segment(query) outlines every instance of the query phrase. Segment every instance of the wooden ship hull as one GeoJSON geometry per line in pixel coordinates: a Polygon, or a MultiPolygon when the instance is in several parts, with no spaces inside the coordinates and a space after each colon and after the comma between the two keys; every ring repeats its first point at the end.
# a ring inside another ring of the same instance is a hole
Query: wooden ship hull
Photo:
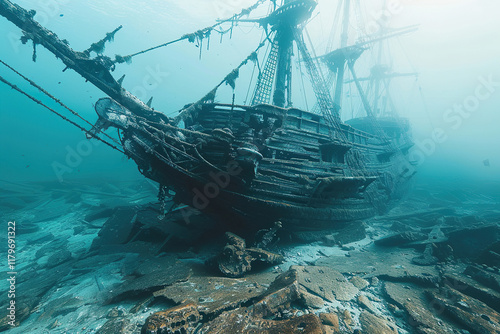
{"type": "MultiPolygon", "coordinates": [[[[120,80],[115,80],[111,74],[115,64],[124,62],[118,58],[114,60],[100,54],[94,58],[89,55],[96,50],[95,45],[101,45],[110,40],[118,29],[84,52],[74,51],[54,33],[41,26],[33,19],[34,14],[7,0],[0,0],[0,14],[23,30],[23,42],[30,40],[45,47],[62,61],[109,96],[98,101],[95,107],[100,120],[89,130],[83,129],[89,136],[103,141],[103,131],[111,126],[119,129],[123,153],[133,159],[144,176],[159,183],[161,201],[171,191],[175,192],[174,202],[214,215],[227,224],[256,228],[267,227],[279,220],[286,227],[297,230],[315,230],[335,227],[337,223],[362,219],[386,212],[403,194],[413,174],[407,156],[411,144],[407,127],[399,122],[390,122],[390,132],[371,117],[356,120],[352,126],[340,121],[339,110],[333,102],[299,33],[299,25],[310,16],[316,4],[313,0],[289,0],[269,16],[256,22],[276,32],[264,72],[267,76],[261,77],[251,106],[214,103],[213,95],[218,87],[225,83],[233,86],[239,67],[232,72],[206,97],[184,109],[177,117],[171,118],[142,102],[123,88],[120,80]],[[301,52],[313,85],[321,113],[314,113],[291,107],[290,69],[292,45],[294,41],[301,52]],[[273,104],[269,104],[274,75],[276,78],[273,104]]],[[[198,33],[183,36],[180,40],[203,36],[198,33]]],[[[240,66],[256,58],[254,51],[240,66]]],[[[189,224],[190,209],[184,208],[186,220],[189,224]]],[[[1,81],[21,92],[18,88],[0,77],[1,81]]],[[[243,11],[240,16],[247,15],[249,11],[243,11]]]]}
{"type": "MultiPolygon", "coordinates": [[[[151,127],[145,132],[128,125],[135,124],[134,116],[130,114],[131,119],[113,124],[123,131],[122,143],[126,153],[137,163],[142,174],[175,192],[175,201],[208,213],[233,224],[248,224],[254,227],[266,227],[279,220],[288,228],[296,230],[322,229],[334,227],[336,223],[362,219],[383,213],[395,203],[405,191],[411,176],[406,155],[382,139],[344,124],[342,130],[350,140],[347,144],[333,141],[330,136],[331,129],[321,115],[293,108],[285,109],[270,105],[244,106],[208,103],[202,105],[185,118],[185,128],[166,126],[151,127]],[[353,157],[364,159],[365,169],[363,175],[359,175],[359,167],[353,168],[347,162],[353,157]]],[[[97,104],[96,109],[119,110],[120,106],[106,99],[97,104]]],[[[111,121],[117,117],[100,112],[101,116],[111,121]]],[[[121,115],[128,114],[122,106],[121,115]]],[[[190,213],[187,209],[186,215],[187,221],[190,213]]]]}

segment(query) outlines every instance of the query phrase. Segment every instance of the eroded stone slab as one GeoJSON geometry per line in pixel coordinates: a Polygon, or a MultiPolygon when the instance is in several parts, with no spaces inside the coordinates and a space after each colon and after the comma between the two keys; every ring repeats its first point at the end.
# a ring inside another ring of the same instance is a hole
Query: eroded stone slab
{"type": "Polygon", "coordinates": [[[375,241],[375,244],[379,246],[390,247],[394,247],[399,246],[413,242],[417,241],[426,240],[427,238],[427,234],[416,232],[408,231],[404,232],[384,237],[384,238],[375,241]]]}
{"type": "Polygon", "coordinates": [[[432,303],[441,307],[441,312],[459,323],[472,333],[479,333],[483,334],[498,333],[500,326],[500,314],[480,301],[451,288],[446,287],[437,292],[431,291],[427,294],[432,303]]]}
{"type": "Polygon", "coordinates": [[[360,290],[362,290],[369,286],[370,285],[369,282],[364,279],[357,276],[353,276],[349,281],[356,287],[360,290]]]}
{"type": "Polygon", "coordinates": [[[330,267],[316,266],[291,266],[290,270],[296,270],[298,274],[298,283],[307,291],[315,294],[330,302],[337,300],[340,301],[349,301],[355,298],[359,291],[355,286],[351,283],[339,272],[330,267]]]}
{"type": "Polygon", "coordinates": [[[405,322],[409,324],[416,332],[425,333],[435,333],[450,334],[455,333],[451,324],[450,324],[445,320],[439,318],[439,314],[436,313],[432,303],[426,298],[424,290],[419,286],[412,284],[406,284],[386,282],[384,284],[384,291],[389,300],[389,302],[394,304],[405,311],[405,322]]]}
{"type": "Polygon", "coordinates": [[[287,333],[316,334],[323,334],[323,327],[318,316],[311,314],[307,314],[299,317],[295,317],[287,320],[269,320],[255,317],[249,309],[243,308],[237,310],[223,313],[220,316],[201,327],[198,333],[203,334],[237,333],[244,334],[264,334],[287,333]]]}
{"type": "Polygon", "coordinates": [[[367,311],[363,311],[361,314],[359,319],[361,327],[364,333],[377,334],[398,334],[397,326],[395,324],[391,323],[380,317],[376,316],[371,313],[367,311]]]}
{"type": "Polygon", "coordinates": [[[348,262],[344,257],[332,256],[319,259],[315,264],[318,266],[323,266],[335,269],[343,273],[356,274],[365,278],[369,278],[376,277],[388,280],[395,281],[412,282],[427,285],[433,285],[439,281],[439,272],[436,266],[420,266],[412,263],[412,259],[420,254],[411,249],[388,249],[378,248],[375,250],[370,248],[367,252],[357,251],[351,251],[348,262]]]}
{"type": "Polygon", "coordinates": [[[138,275],[134,277],[129,277],[119,286],[110,292],[109,302],[113,303],[125,299],[149,295],[156,291],[180,281],[186,281],[190,276],[192,271],[189,265],[179,261],[172,257],[167,257],[159,259],[152,258],[150,264],[146,261],[137,264],[137,269],[128,268],[134,273],[138,275]]]}
{"type": "Polygon", "coordinates": [[[189,303],[172,308],[165,311],[157,312],[148,317],[142,329],[141,334],[159,334],[182,333],[193,333],[197,323],[202,319],[195,304],[189,303]]]}
{"type": "MultiPolygon", "coordinates": [[[[188,281],[176,283],[154,293],[154,297],[164,297],[169,299],[178,304],[188,302],[197,303],[198,310],[203,314],[219,314],[223,311],[233,309],[238,307],[249,300],[263,294],[266,289],[259,281],[258,276],[253,276],[253,278],[244,278],[236,279],[220,277],[213,277],[200,276],[196,277],[191,277],[188,281]]],[[[263,278],[262,281],[266,282],[269,279],[263,278]]]]}
{"type": "Polygon", "coordinates": [[[114,333],[127,334],[131,334],[135,328],[136,326],[130,322],[131,321],[126,318],[113,318],[115,319],[110,319],[95,333],[98,334],[110,334],[114,333]]]}

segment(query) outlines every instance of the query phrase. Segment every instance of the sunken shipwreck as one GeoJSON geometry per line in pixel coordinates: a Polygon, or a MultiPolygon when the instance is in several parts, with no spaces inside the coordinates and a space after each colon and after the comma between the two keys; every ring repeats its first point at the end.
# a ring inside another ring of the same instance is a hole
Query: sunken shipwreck
{"type": "Polygon", "coordinates": [[[1,134],[5,148],[2,163],[0,215],[7,228],[0,238],[5,250],[5,279],[2,286],[0,332],[33,333],[165,334],[170,333],[500,333],[500,158],[498,154],[498,116],[500,76],[496,63],[500,50],[492,48],[488,33],[495,30],[497,5],[481,0],[419,2],[339,0],[142,1],[78,2],[52,0],[35,4],[25,1],[0,0],[0,25],[7,31],[0,54],[1,134]],[[465,22],[470,27],[465,33],[451,29],[465,22]],[[476,45],[481,52],[471,52],[469,45],[476,45]]]}

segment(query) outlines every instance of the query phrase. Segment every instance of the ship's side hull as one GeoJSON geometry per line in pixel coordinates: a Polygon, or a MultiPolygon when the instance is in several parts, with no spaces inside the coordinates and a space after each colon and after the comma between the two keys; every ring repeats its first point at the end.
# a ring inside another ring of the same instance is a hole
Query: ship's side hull
{"type": "Polygon", "coordinates": [[[268,226],[278,220],[291,229],[320,229],[332,227],[335,223],[363,219],[384,212],[399,196],[409,177],[405,170],[407,163],[405,154],[391,146],[387,141],[345,125],[340,129],[332,129],[321,116],[296,109],[283,109],[266,105],[250,107],[215,104],[207,104],[198,109],[186,121],[184,129],[172,127],[152,127],[146,132],[136,128],[124,130],[123,144],[126,152],[135,160],[143,174],[174,191],[177,201],[195,208],[220,217],[227,222],[257,226],[268,226]]]}

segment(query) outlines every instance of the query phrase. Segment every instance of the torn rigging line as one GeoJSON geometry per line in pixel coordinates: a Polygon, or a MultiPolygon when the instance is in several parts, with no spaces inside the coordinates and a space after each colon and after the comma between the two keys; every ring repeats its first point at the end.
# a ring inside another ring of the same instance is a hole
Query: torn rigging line
{"type": "Polygon", "coordinates": [[[125,152],[94,134],[89,131],[68,118],[49,107],[39,100],[25,92],[15,85],[8,81],[0,75],[0,81],[11,87],[13,89],[24,95],[36,103],[44,107],[64,120],[68,122],[78,128],[86,134],[102,142],[123,154],[125,154],[125,152]]]}
{"type": "MultiPolygon", "coordinates": [[[[231,21],[235,21],[245,15],[248,15],[255,9],[267,0],[258,0],[255,4],[245,9],[242,9],[240,13],[236,14],[229,18],[218,22],[210,26],[189,34],[186,34],[177,39],[149,48],[129,55],[125,56],[116,55],[113,64],[119,63],[130,62],[132,58],[138,55],[146,53],[153,50],[173,44],[181,41],[187,39],[191,42],[194,42],[197,38],[200,42],[206,37],[209,38],[211,30],[219,31],[214,29],[224,23],[231,21]]],[[[232,31],[233,26],[225,32],[232,31]]],[[[200,53],[201,51],[201,43],[200,44],[200,53]]]]}
{"type": "Polygon", "coordinates": [[[44,94],[69,111],[76,116],[89,125],[95,130],[99,133],[101,133],[105,136],[110,139],[117,144],[121,144],[117,140],[96,127],[92,123],[88,121],[75,111],[67,106],[54,96],[49,93],[40,86],[22,74],[6,63],[0,59],[0,63],[8,68],[16,74],[25,80],[44,94]]]}
{"type": "Polygon", "coordinates": [[[173,120],[174,124],[178,124],[179,121],[184,119],[186,115],[192,112],[196,108],[207,101],[214,99],[218,88],[225,83],[230,86],[234,89],[235,82],[239,75],[239,69],[245,65],[250,61],[258,61],[257,52],[267,43],[264,39],[252,53],[248,56],[234,69],[218,84],[209,92],[204,96],[196,102],[181,110],[177,116],[175,116],[173,120]]]}

